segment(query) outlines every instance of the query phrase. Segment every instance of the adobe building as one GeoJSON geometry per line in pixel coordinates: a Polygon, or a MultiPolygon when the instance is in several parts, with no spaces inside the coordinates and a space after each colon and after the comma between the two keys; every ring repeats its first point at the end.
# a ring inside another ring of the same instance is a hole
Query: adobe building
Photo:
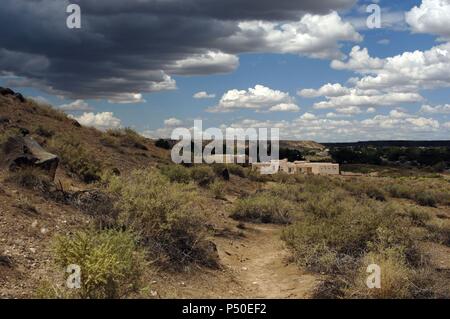
{"type": "Polygon", "coordinates": [[[253,163],[252,166],[252,170],[256,170],[264,174],[282,172],[289,174],[298,174],[296,173],[319,175],[339,175],[340,171],[339,164],[324,162],[318,162],[300,161],[290,162],[286,159],[281,160],[272,160],[271,162],[253,163]]]}

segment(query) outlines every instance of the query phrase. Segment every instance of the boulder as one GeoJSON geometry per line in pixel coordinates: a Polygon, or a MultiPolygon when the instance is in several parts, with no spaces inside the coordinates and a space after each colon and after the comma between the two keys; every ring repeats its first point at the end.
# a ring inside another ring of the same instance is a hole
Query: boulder
{"type": "Polygon", "coordinates": [[[1,267],[12,268],[14,264],[12,258],[8,256],[6,256],[0,255],[0,265],[1,267]]]}
{"type": "Polygon", "coordinates": [[[81,128],[81,124],[77,121],[73,119],[72,120],[72,125],[79,128],[80,126],[81,128]]]}
{"type": "Polygon", "coordinates": [[[10,123],[10,119],[9,118],[4,116],[0,116],[0,125],[3,124],[8,124],[10,123]]]}
{"type": "Polygon", "coordinates": [[[59,162],[60,161],[58,156],[48,152],[44,149],[34,140],[30,137],[16,136],[14,137],[10,137],[3,146],[2,166],[6,166],[9,170],[14,171],[23,168],[38,168],[45,172],[50,177],[54,179],[59,162]]]}
{"type": "Polygon", "coordinates": [[[3,96],[10,95],[14,95],[15,93],[14,91],[9,88],[0,87],[0,95],[5,95],[3,96]]]}
{"type": "Polygon", "coordinates": [[[13,96],[19,100],[19,101],[23,103],[23,102],[27,101],[26,100],[21,93],[15,93],[13,96]]]}
{"type": "Polygon", "coordinates": [[[230,180],[230,176],[229,171],[226,167],[222,172],[222,176],[224,180],[228,181],[230,180]]]}

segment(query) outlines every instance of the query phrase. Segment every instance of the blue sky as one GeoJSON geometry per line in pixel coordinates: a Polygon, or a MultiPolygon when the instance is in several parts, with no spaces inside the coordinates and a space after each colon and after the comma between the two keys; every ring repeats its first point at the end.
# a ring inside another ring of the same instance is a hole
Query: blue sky
{"type": "MultiPolygon", "coordinates": [[[[128,91],[116,93],[113,85],[105,89],[97,85],[101,77],[85,76],[90,86],[104,89],[106,94],[98,95],[75,82],[57,87],[60,82],[77,75],[77,67],[69,71],[72,59],[68,58],[63,70],[52,70],[60,61],[45,49],[30,47],[22,49],[23,54],[49,61],[48,71],[39,69],[33,74],[3,65],[12,63],[11,53],[22,48],[10,42],[0,43],[0,75],[0,86],[10,86],[28,96],[49,102],[57,108],[61,106],[83,124],[106,129],[112,127],[127,126],[151,137],[168,136],[175,127],[192,127],[194,119],[203,119],[203,127],[279,127],[283,138],[315,140],[321,142],[384,139],[448,139],[450,131],[450,13],[450,2],[446,0],[425,0],[421,1],[376,1],[381,9],[381,28],[369,29],[365,26],[368,15],[364,10],[371,1],[359,1],[346,7],[311,13],[313,24],[309,24],[304,15],[275,18],[244,17],[235,21],[242,32],[225,38],[219,45],[211,37],[211,48],[202,43],[202,50],[220,52],[224,56],[212,55],[212,68],[197,64],[206,63],[195,55],[176,60],[176,67],[164,65],[160,68],[167,77],[162,82],[166,90],[144,89],[134,82],[128,91]],[[320,45],[308,47],[301,32],[310,33],[320,45]],[[335,34],[323,31],[325,40],[318,34],[326,27],[326,23],[336,23],[335,34]],[[197,92],[206,92],[210,97],[201,99],[193,98],[197,92]],[[52,84],[45,77],[59,79],[52,84]],[[135,94],[130,98],[122,98],[127,94],[135,94]],[[295,34],[288,33],[295,26],[295,34]],[[328,15],[330,19],[321,21],[328,15]]],[[[62,32],[71,32],[84,41],[94,24],[89,14],[90,8],[81,1],[82,19],[86,19],[89,28],[62,32]]],[[[138,41],[122,54],[128,58],[138,52],[145,57],[146,52],[141,52],[138,41]]],[[[159,31],[160,42],[170,36],[170,30],[159,31]]],[[[151,73],[159,68],[152,65],[141,68],[151,73]]],[[[20,10],[11,3],[10,11],[20,10]]],[[[90,68],[80,68],[80,72],[89,72],[90,68]]],[[[126,71],[119,77],[128,80],[126,71]]],[[[91,59],[87,50],[83,59],[91,59]]],[[[149,80],[150,85],[161,82],[149,80]]],[[[140,69],[138,61],[134,72],[140,69]]],[[[86,45],[96,46],[95,42],[86,45]]],[[[144,15],[143,19],[152,19],[144,15]]]]}

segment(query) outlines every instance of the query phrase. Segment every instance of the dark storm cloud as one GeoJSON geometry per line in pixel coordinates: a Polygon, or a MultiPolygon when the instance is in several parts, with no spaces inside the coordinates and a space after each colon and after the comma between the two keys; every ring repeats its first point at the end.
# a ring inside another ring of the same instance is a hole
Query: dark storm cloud
{"type": "MultiPolygon", "coordinates": [[[[54,0],[3,0],[0,9],[0,28],[3,32],[0,38],[0,71],[18,76],[17,84],[35,86],[51,92],[73,98],[98,98],[121,99],[124,94],[155,91],[174,88],[175,84],[169,75],[180,74],[186,75],[230,72],[238,66],[238,60],[233,54],[240,53],[238,47],[219,39],[228,39],[238,32],[238,22],[244,20],[284,21],[289,20],[297,21],[305,12],[324,13],[352,5],[354,0],[327,1],[259,0],[225,0],[221,1],[201,0],[151,0],[147,1],[99,0],[71,1],[80,4],[82,11],[82,30],[68,29],[66,23],[68,1],[54,0]]],[[[259,39],[254,44],[257,48],[259,39]]]]}

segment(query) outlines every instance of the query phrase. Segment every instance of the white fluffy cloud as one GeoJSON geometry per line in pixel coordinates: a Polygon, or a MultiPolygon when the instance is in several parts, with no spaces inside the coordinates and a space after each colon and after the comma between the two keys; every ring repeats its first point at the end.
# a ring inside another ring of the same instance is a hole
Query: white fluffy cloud
{"type": "Polygon", "coordinates": [[[426,105],[422,105],[420,111],[421,113],[436,114],[450,114],[450,104],[447,104],[443,105],[438,105],[434,106],[426,105]]]}
{"type": "Polygon", "coordinates": [[[297,95],[303,96],[301,97],[312,98],[322,96],[333,97],[342,96],[349,93],[349,89],[345,87],[338,83],[333,84],[329,83],[322,86],[322,87],[317,90],[313,89],[304,89],[299,91],[297,95]]]}
{"type": "Polygon", "coordinates": [[[402,103],[411,103],[424,100],[420,94],[412,92],[392,92],[376,90],[363,90],[355,88],[348,88],[348,94],[339,96],[331,97],[328,96],[326,101],[321,101],[314,104],[314,109],[336,109],[336,111],[344,113],[349,110],[358,111],[357,108],[364,107],[370,108],[380,106],[395,106],[402,103]]]}
{"type": "Polygon", "coordinates": [[[234,71],[239,65],[239,59],[237,56],[219,51],[209,51],[205,53],[193,55],[181,60],[176,61],[168,67],[168,71],[172,74],[187,75],[198,75],[216,73],[226,73],[234,71]]]}
{"type": "Polygon", "coordinates": [[[273,106],[268,110],[271,112],[298,112],[300,109],[301,108],[297,105],[293,103],[281,103],[274,106],[273,106]]]}
{"type": "Polygon", "coordinates": [[[407,114],[397,110],[395,110],[386,115],[376,115],[368,119],[358,120],[338,119],[336,114],[327,114],[325,118],[310,113],[306,113],[290,121],[262,121],[246,119],[231,124],[232,127],[236,127],[244,128],[251,127],[255,128],[262,127],[278,127],[280,130],[280,135],[282,139],[311,139],[319,141],[349,141],[373,139],[413,139],[422,138],[426,136],[437,138],[442,138],[439,129],[447,124],[440,124],[437,120],[407,114]]]}
{"type": "Polygon", "coordinates": [[[176,118],[169,118],[164,121],[164,123],[166,126],[173,127],[178,126],[182,124],[182,121],[176,118]]]}
{"type": "Polygon", "coordinates": [[[413,32],[435,34],[447,39],[450,39],[450,1],[446,0],[423,0],[419,7],[416,6],[406,13],[406,21],[410,26],[413,32]]]}
{"type": "Polygon", "coordinates": [[[209,109],[212,112],[225,112],[240,109],[250,109],[258,111],[296,111],[300,108],[294,103],[294,99],[288,93],[266,87],[262,85],[257,85],[253,88],[249,88],[248,90],[239,90],[235,89],[227,91],[221,98],[217,106],[209,109]]]}
{"type": "Polygon", "coordinates": [[[59,108],[64,111],[90,111],[93,109],[83,100],[79,99],[67,104],[60,105],[59,108]]]}
{"type": "Polygon", "coordinates": [[[280,23],[276,23],[264,21],[243,21],[238,24],[239,30],[235,35],[225,39],[220,39],[221,43],[229,46],[231,50],[242,52],[258,52],[287,53],[305,55],[317,58],[330,58],[342,56],[339,49],[339,41],[347,41],[358,42],[362,40],[362,37],[349,22],[344,22],[336,12],[332,12],[326,15],[305,14],[298,22],[280,23]]]}
{"type": "Polygon", "coordinates": [[[382,59],[370,57],[367,49],[362,47],[362,49],[358,46],[354,46],[351,51],[349,55],[349,59],[345,62],[338,60],[333,60],[331,63],[331,67],[338,70],[350,70],[357,71],[362,73],[371,72],[374,70],[380,69],[385,65],[382,59]]]}
{"type": "Polygon", "coordinates": [[[445,43],[424,51],[417,50],[413,52],[405,52],[401,54],[383,59],[374,58],[370,57],[366,49],[361,49],[358,47],[354,47],[347,62],[334,60],[331,65],[334,69],[345,69],[355,71],[361,73],[371,73],[356,81],[356,86],[361,89],[388,89],[398,91],[416,91],[420,89],[431,89],[443,87],[450,87],[450,73],[447,71],[450,67],[450,43],[445,43]]]}
{"type": "MultiPolygon", "coordinates": [[[[339,109],[351,107],[372,108],[380,106],[396,107],[402,104],[422,102],[424,100],[420,93],[423,90],[450,87],[450,73],[446,70],[450,69],[450,43],[444,43],[425,51],[405,52],[401,54],[383,59],[371,57],[367,49],[356,46],[351,50],[349,57],[346,61],[333,60],[331,65],[334,69],[354,71],[362,77],[352,78],[347,82],[353,87],[344,87],[339,84],[327,84],[318,89],[303,89],[298,93],[305,97],[312,97],[325,96],[325,100],[314,103],[314,109],[339,109]]],[[[439,106],[435,109],[426,105],[422,110],[425,113],[445,113],[445,106],[439,106]]]]}
{"type": "MultiPolygon", "coordinates": [[[[108,100],[109,103],[126,104],[138,103],[142,103],[145,102],[141,93],[123,93],[121,94],[113,97],[109,99],[108,100]]],[[[161,83],[158,83],[158,85],[162,85],[162,81],[161,83]]]]}
{"type": "Polygon", "coordinates": [[[336,109],[336,112],[340,114],[351,115],[359,114],[363,112],[362,111],[360,107],[354,106],[350,106],[348,107],[344,107],[336,109]]]}
{"type": "Polygon", "coordinates": [[[70,116],[78,121],[81,125],[98,128],[99,129],[104,130],[112,128],[119,128],[121,125],[121,121],[118,117],[117,119],[112,112],[100,112],[102,113],[85,112],[81,116],[75,117],[77,116],[70,116]]]}
{"type": "Polygon", "coordinates": [[[193,98],[198,99],[206,99],[215,98],[216,95],[214,94],[208,94],[208,93],[204,91],[202,91],[195,93],[193,96],[193,98]]]}

